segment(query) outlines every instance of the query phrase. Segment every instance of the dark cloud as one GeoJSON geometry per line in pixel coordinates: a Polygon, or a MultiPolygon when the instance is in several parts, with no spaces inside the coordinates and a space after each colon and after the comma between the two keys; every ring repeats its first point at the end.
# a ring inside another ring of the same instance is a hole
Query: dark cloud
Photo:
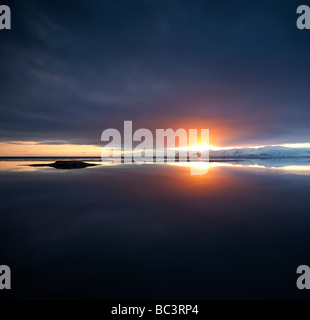
{"type": "Polygon", "coordinates": [[[154,128],[172,126],[176,123],[186,127],[191,120],[200,121],[221,137],[219,143],[226,144],[294,142],[309,141],[310,88],[310,31],[296,29],[296,11],[299,1],[199,1],[152,0],[137,1],[27,0],[5,1],[12,9],[12,30],[0,31],[1,84],[0,91],[0,139],[5,140],[66,141],[70,143],[99,143],[102,130],[109,127],[122,127],[123,120],[134,120],[137,126],[154,128]],[[221,135],[220,128],[226,127],[230,134],[221,135]]]}

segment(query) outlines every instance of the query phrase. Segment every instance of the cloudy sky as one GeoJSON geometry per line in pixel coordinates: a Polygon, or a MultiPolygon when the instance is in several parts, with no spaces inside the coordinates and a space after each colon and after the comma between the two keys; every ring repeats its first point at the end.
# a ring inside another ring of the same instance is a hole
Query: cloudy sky
{"type": "Polygon", "coordinates": [[[295,0],[260,1],[168,0],[109,0],[43,0],[5,0],[12,10],[12,30],[0,30],[0,62],[1,66],[0,107],[0,138],[3,154],[7,154],[8,142],[15,141],[13,145],[42,144],[54,146],[66,143],[77,145],[101,145],[100,138],[103,130],[109,128],[122,128],[124,120],[133,120],[135,128],[209,128],[211,144],[219,146],[253,145],[310,142],[310,30],[298,30],[296,26],[296,9],[302,2],[295,0]]]}

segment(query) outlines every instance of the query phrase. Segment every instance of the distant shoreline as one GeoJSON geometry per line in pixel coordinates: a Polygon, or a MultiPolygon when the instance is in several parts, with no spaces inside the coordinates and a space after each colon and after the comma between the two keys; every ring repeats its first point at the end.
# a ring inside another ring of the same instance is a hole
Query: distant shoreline
{"type": "MultiPolygon", "coordinates": [[[[209,157],[209,162],[232,161],[253,160],[258,159],[262,160],[281,159],[309,159],[310,161],[310,156],[228,156],[224,156],[220,157],[209,157]]],[[[61,157],[57,156],[49,157],[35,156],[33,157],[0,157],[0,161],[13,160],[19,160],[30,161],[37,160],[35,161],[56,160],[62,160],[66,159],[75,160],[102,161],[102,157],[61,157]]],[[[180,159],[176,157],[176,162],[181,161],[195,162],[195,160],[190,160],[189,157],[180,159]]],[[[147,158],[146,157],[146,161],[155,161],[157,157],[147,158]]],[[[107,158],[105,160],[111,160],[113,159],[107,158]]],[[[167,159],[167,157],[164,157],[165,162],[167,159]]],[[[122,156],[122,162],[124,159],[122,156]]]]}

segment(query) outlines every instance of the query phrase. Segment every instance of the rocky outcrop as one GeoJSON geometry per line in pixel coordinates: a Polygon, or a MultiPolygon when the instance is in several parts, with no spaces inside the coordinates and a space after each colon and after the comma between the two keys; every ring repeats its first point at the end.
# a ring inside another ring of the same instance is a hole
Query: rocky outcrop
{"type": "Polygon", "coordinates": [[[88,167],[93,166],[97,166],[97,164],[89,163],[81,161],[73,161],[69,160],[71,161],[55,161],[54,163],[46,164],[32,164],[28,166],[35,167],[53,167],[57,169],[79,169],[88,167]]]}

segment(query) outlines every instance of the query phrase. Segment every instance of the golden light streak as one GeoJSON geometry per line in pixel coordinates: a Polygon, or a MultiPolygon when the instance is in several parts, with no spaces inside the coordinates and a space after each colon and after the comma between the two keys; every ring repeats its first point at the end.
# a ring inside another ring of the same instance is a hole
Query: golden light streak
{"type": "MultiPolygon", "coordinates": [[[[48,144],[50,143],[43,144],[37,141],[11,141],[7,142],[0,142],[0,157],[35,157],[39,156],[44,157],[66,157],[64,156],[73,157],[101,157],[102,147],[93,145],[60,144],[48,144]]],[[[310,143],[285,143],[287,144],[261,146],[244,146],[222,147],[210,145],[203,145],[199,144],[191,146],[176,148],[172,148],[175,150],[183,150],[195,152],[200,151],[209,150],[213,151],[247,148],[251,148],[255,149],[263,147],[275,147],[277,146],[291,148],[310,148],[310,143]]],[[[140,152],[138,149],[133,152],[140,152]]]]}
{"type": "Polygon", "coordinates": [[[56,156],[63,157],[69,156],[67,157],[100,157],[101,155],[102,147],[89,145],[58,144],[54,145],[50,144],[39,144],[36,142],[22,142],[17,141],[9,143],[5,142],[0,142],[0,156],[3,157],[52,157],[56,156]]]}

